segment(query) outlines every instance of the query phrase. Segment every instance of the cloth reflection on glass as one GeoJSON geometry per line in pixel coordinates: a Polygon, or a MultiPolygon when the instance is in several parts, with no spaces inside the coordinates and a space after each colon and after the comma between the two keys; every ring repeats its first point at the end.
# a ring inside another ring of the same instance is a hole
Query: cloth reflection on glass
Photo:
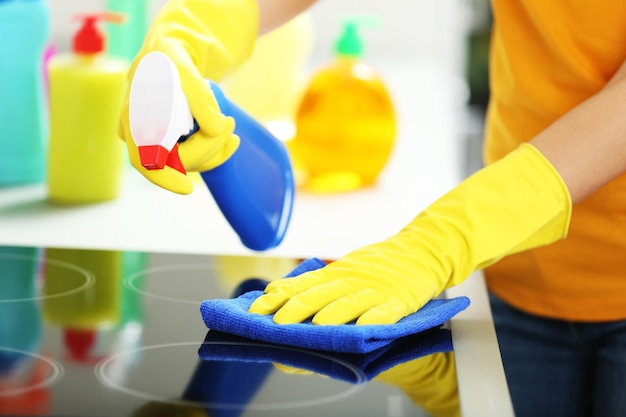
{"type": "Polygon", "coordinates": [[[438,352],[448,352],[452,350],[451,332],[447,329],[439,328],[411,335],[398,339],[386,346],[368,353],[345,353],[297,348],[277,344],[265,343],[216,331],[210,330],[199,350],[199,356],[205,361],[224,361],[279,364],[286,367],[279,367],[283,370],[289,367],[314,373],[355,384],[364,383],[373,379],[381,373],[402,363],[438,352]]]}
{"type": "MultiPolygon", "coordinates": [[[[291,374],[324,376],[354,384],[376,381],[397,387],[407,395],[415,405],[424,410],[434,417],[456,417],[460,415],[460,410],[451,335],[448,329],[439,328],[401,338],[382,348],[372,352],[363,354],[329,352],[316,350],[290,348],[285,346],[260,342],[210,330],[199,350],[199,355],[206,364],[207,369],[220,366],[233,372],[241,368],[248,378],[253,365],[272,365],[280,371],[291,374]]],[[[225,384],[216,379],[216,373],[204,372],[204,379],[198,371],[189,386],[195,392],[206,392],[208,387],[225,384]]],[[[220,398],[211,393],[212,401],[233,400],[233,392],[223,391],[227,394],[220,398]]]]}

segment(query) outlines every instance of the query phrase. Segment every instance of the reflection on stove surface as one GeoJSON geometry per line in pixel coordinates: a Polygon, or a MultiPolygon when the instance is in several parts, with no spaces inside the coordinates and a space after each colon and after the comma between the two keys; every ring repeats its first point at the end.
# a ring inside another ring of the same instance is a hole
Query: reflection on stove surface
{"type": "Polygon", "coordinates": [[[212,298],[229,298],[250,290],[262,288],[268,280],[281,278],[297,265],[298,260],[267,257],[211,256],[52,248],[0,247],[0,415],[77,416],[311,416],[458,416],[459,408],[450,333],[445,329],[437,329],[408,337],[382,350],[363,355],[341,354],[271,345],[208,330],[203,324],[199,310],[200,301],[212,298]]]}

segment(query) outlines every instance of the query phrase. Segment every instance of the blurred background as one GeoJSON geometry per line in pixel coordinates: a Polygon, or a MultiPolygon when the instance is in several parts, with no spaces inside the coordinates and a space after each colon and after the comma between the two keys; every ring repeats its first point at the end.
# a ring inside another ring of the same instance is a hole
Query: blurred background
{"type": "MultiPolygon", "coordinates": [[[[292,65],[299,65],[303,67],[302,79],[303,83],[315,69],[333,59],[333,45],[339,35],[343,20],[351,16],[374,16],[379,21],[375,27],[364,27],[360,31],[365,47],[364,60],[381,71],[383,75],[395,72],[400,67],[404,70],[427,63],[436,72],[442,73],[458,84],[458,101],[463,107],[460,129],[464,173],[470,173],[481,166],[482,121],[485,106],[488,98],[487,71],[487,53],[491,20],[488,0],[443,0],[439,1],[373,0],[319,0],[308,12],[295,23],[286,36],[299,39],[299,57],[294,52],[292,65]]],[[[51,43],[58,52],[70,50],[72,36],[79,24],[72,17],[77,14],[104,10],[114,0],[50,0],[52,21],[51,43]]],[[[158,11],[166,0],[152,0],[147,2],[148,22],[158,11]]],[[[263,62],[266,72],[276,67],[263,62]]],[[[245,88],[250,84],[244,82],[241,88],[245,88]]],[[[274,40],[275,45],[285,40],[274,40]]],[[[240,103],[245,108],[247,103],[240,103]]]]}
{"type": "MultiPolygon", "coordinates": [[[[309,11],[314,28],[315,46],[314,56],[324,56],[337,35],[341,20],[348,15],[369,15],[378,16],[381,20],[380,28],[362,31],[370,54],[377,56],[427,57],[439,60],[460,69],[464,60],[464,38],[469,28],[471,11],[478,7],[475,0],[412,1],[400,0],[319,0],[309,11]]],[[[67,49],[73,32],[72,16],[77,13],[91,12],[104,9],[106,0],[49,0],[52,8],[53,28],[52,41],[61,49],[67,49]]],[[[167,0],[151,0],[149,4],[149,14],[154,15],[167,0]]]]}

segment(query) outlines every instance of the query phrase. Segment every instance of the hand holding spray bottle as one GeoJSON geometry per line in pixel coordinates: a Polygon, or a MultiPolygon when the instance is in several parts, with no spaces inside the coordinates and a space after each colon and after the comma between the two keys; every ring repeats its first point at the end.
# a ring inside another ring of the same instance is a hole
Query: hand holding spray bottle
{"type": "MultiPolygon", "coordinates": [[[[235,118],[236,126],[234,132],[240,139],[239,147],[231,157],[219,166],[200,174],[220,209],[245,246],[254,250],[265,250],[276,246],[283,240],[290,219],[294,195],[293,172],[285,146],[266,129],[224,96],[217,84],[209,82],[222,114],[235,118]]],[[[187,139],[198,130],[181,87],[178,71],[172,60],[163,52],[152,52],[145,55],[138,64],[130,87],[129,108],[130,131],[138,150],[142,165],[147,169],[162,169],[167,166],[186,173],[177,153],[178,144],[187,139]]]]}

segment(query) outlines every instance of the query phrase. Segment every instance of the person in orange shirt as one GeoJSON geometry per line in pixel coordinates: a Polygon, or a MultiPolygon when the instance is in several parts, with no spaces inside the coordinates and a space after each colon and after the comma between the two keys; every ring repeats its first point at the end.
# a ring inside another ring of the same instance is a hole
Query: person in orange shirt
{"type": "MultiPolygon", "coordinates": [[[[626,52],[626,2],[548,2],[537,0],[492,0],[494,22],[490,63],[490,102],[487,115],[485,147],[486,165],[418,214],[408,225],[384,241],[361,247],[319,270],[271,283],[249,309],[252,313],[273,314],[275,323],[295,323],[312,317],[315,324],[394,323],[417,309],[446,289],[463,281],[476,269],[485,269],[497,333],[515,411],[518,416],[626,416],[626,303],[622,301],[626,283],[626,163],[626,52]]],[[[173,58],[181,74],[181,82],[201,130],[178,148],[182,163],[188,171],[211,169],[227,159],[239,144],[232,132],[232,121],[220,115],[203,78],[221,79],[246,59],[257,35],[276,27],[312,4],[315,0],[170,0],[158,15],[135,62],[150,51],[163,51],[173,58]]],[[[172,170],[147,171],[140,166],[129,130],[127,106],[120,120],[120,134],[127,144],[131,162],[147,179],[164,188],[183,194],[191,192],[191,180],[172,170]]]]}

